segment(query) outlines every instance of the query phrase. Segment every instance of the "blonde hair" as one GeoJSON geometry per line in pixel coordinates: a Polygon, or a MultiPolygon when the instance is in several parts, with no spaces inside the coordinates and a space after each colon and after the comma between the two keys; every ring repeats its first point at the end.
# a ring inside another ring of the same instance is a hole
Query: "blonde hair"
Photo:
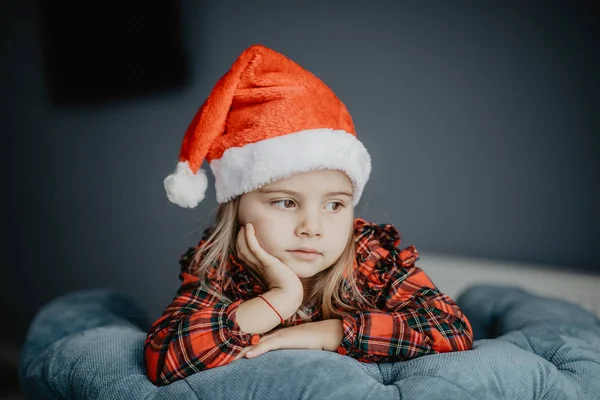
{"type": "MultiPolygon", "coordinates": [[[[346,246],[341,255],[332,266],[322,271],[306,281],[309,285],[310,290],[308,298],[304,300],[305,304],[320,304],[323,319],[329,319],[339,317],[348,312],[375,308],[371,302],[362,294],[356,283],[354,267],[355,263],[355,251],[354,230],[350,229],[346,246]]],[[[196,250],[190,266],[190,272],[198,276],[202,282],[207,282],[207,277],[212,268],[216,268],[216,278],[218,282],[225,283],[225,277],[229,263],[230,256],[236,252],[236,241],[240,226],[238,220],[239,205],[241,196],[226,203],[220,204],[217,210],[215,224],[207,239],[196,250]]],[[[265,289],[267,284],[260,274],[250,266],[244,265],[265,289]]],[[[297,314],[302,320],[308,320],[309,316],[299,310],[286,322],[290,322],[297,314]]],[[[221,299],[231,301],[222,292],[218,294],[221,299]]]]}

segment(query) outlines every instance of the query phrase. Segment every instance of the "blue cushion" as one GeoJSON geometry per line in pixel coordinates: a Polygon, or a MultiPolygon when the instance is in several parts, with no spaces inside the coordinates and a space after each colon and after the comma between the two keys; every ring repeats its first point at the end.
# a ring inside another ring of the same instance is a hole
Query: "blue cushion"
{"type": "Polygon", "coordinates": [[[31,325],[21,357],[20,378],[24,394],[31,399],[163,399],[180,398],[203,399],[240,399],[244,398],[277,399],[313,398],[318,399],[539,399],[600,399],[600,322],[596,316],[573,304],[536,296],[516,288],[496,286],[475,286],[463,293],[457,301],[472,323],[477,338],[473,351],[429,355],[405,362],[368,364],[331,352],[303,350],[286,350],[274,351],[251,360],[242,359],[225,366],[202,372],[163,387],[156,387],[146,377],[143,364],[143,344],[149,324],[145,311],[128,295],[116,291],[100,290],[74,292],[56,299],[40,310],[31,325]]]}

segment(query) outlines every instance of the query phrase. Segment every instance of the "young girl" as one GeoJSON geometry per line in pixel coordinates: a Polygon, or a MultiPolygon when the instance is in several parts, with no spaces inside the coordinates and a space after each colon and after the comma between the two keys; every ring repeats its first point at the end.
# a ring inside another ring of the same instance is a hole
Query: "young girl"
{"type": "Polygon", "coordinates": [[[354,206],[358,203],[371,171],[370,155],[357,138],[351,118],[345,106],[322,81],[286,57],[263,46],[252,46],[241,54],[228,73],[222,77],[196,115],[185,134],[176,171],[164,181],[169,200],[180,206],[193,208],[203,199],[208,179],[199,166],[206,159],[215,177],[216,195],[220,204],[214,228],[207,231],[197,247],[189,250],[180,260],[182,285],[173,301],[150,329],[145,345],[146,372],[153,384],[164,385],[203,370],[225,365],[241,357],[252,358],[276,349],[310,349],[331,351],[367,362],[393,362],[435,353],[472,349],[472,332],[469,322],[453,300],[439,291],[424,272],[414,265],[419,255],[412,245],[401,251],[399,233],[390,225],[376,225],[354,217],[354,206]]]}

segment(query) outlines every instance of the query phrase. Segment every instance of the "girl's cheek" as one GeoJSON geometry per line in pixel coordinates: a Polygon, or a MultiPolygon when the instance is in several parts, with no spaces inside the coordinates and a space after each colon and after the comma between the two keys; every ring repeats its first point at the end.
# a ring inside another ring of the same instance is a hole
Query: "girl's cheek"
{"type": "Polygon", "coordinates": [[[264,248],[266,243],[268,243],[268,230],[265,226],[264,223],[259,220],[249,220],[248,222],[253,224],[251,225],[253,225],[256,237],[260,245],[264,248]]]}
{"type": "Polygon", "coordinates": [[[256,236],[259,243],[264,250],[272,254],[278,250],[278,244],[281,245],[282,240],[282,233],[280,227],[274,226],[267,221],[263,220],[264,221],[257,222],[256,229],[256,236]]]}

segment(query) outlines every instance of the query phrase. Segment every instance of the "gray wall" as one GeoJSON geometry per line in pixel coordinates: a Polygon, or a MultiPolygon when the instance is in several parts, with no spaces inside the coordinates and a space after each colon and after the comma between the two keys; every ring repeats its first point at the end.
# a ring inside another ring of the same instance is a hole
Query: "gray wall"
{"type": "Polygon", "coordinates": [[[188,123],[214,84],[246,46],[263,43],[289,56],[324,80],[350,108],[359,136],[373,155],[373,175],[357,213],[371,220],[397,224],[406,244],[415,244],[421,252],[437,252],[536,262],[600,275],[598,123],[598,30],[590,7],[555,3],[545,7],[502,3],[494,6],[416,5],[411,2],[255,2],[238,1],[184,2],[185,45],[193,75],[185,88],[93,107],[59,107],[52,105],[47,95],[33,1],[2,3],[2,161],[4,181],[2,200],[2,322],[1,341],[20,344],[32,315],[48,300],[68,291],[96,287],[112,287],[133,293],[155,319],[177,290],[178,255],[200,238],[195,228],[216,206],[213,189],[197,210],[183,210],[167,202],[161,180],[175,168],[180,141],[188,123]]]}

